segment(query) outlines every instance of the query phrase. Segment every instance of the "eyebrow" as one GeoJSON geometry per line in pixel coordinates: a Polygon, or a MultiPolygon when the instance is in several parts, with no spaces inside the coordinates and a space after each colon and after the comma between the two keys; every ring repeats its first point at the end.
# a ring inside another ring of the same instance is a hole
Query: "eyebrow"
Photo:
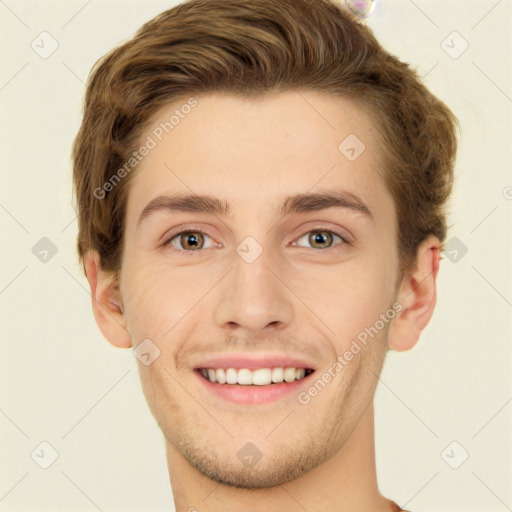
{"type": "MultiPolygon", "coordinates": [[[[362,214],[373,221],[373,214],[363,201],[356,195],[347,191],[328,190],[315,193],[298,193],[285,198],[281,203],[277,212],[282,216],[294,213],[305,213],[334,207],[347,209],[362,214]]],[[[224,217],[229,216],[232,212],[229,203],[216,197],[207,195],[175,193],[177,194],[159,196],[149,202],[142,211],[139,217],[138,224],[153,213],[162,211],[171,212],[184,212],[212,214],[224,217]]]]}

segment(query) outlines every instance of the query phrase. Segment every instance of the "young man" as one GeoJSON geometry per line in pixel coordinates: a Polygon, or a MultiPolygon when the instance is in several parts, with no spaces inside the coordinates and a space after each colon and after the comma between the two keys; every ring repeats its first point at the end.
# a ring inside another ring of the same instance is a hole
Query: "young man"
{"type": "Polygon", "coordinates": [[[456,140],[454,115],[420,83],[416,73],[381,47],[368,28],[331,0],[193,0],[165,12],[144,25],[133,39],[106,55],[95,68],[88,83],[83,122],[74,145],[74,178],[79,226],[78,251],[90,284],[94,317],[104,336],[117,347],[133,347],[147,403],[164,435],[171,486],[177,511],[279,511],[380,512],[401,510],[396,503],[379,493],[375,466],[373,397],[387,350],[412,349],[432,315],[436,300],[436,278],[446,230],[444,207],[452,186],[456,140]]]}

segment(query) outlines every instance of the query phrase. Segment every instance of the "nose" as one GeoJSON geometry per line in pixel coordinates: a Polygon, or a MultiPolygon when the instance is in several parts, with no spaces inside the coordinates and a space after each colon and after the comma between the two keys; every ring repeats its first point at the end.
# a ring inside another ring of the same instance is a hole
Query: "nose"
{"type": "Polygon", "coordinates": [[[234,266],[216,291],[216,306],[214,312],[214,320],[219,327],[231,333],[236,330],[243,331],[247,335],[255,335],[265,329],[280,330],[291,324],[294,314],[294,309],[292,301],[293,294],[284,283],[285,279],[279,275],[279,267],[272,263],[265,250],[255,261],[249,263],[236,253],[233,260],[234,266]]]}

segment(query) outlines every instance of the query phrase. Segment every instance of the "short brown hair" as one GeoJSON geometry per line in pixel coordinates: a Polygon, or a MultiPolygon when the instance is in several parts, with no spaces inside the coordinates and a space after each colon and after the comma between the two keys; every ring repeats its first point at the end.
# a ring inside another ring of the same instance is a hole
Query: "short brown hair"
{"type": "Polygon", "coordinates": [[[81,262],[88,249],[98,250],[102,269],[118,273],[121,265],[126,206],[132,172],[99,199],[96,193],[131,156],[153,115],[170,103],[193,94],[226,92],[252,98],[266,94],[297,90],[321,92],[351,99],[370,115],[381,141],[383,178],[394,200],[398,220],[400,271],[405,274],[415,268],[417,247],[431,233],[443,243],[447,233],[444,208],[453,186],[453,168],[457,145],[455,129],[458,122],[452,112],[423,85],[416,71],[384,50],[368,27],[333,0],[190,0],[160,14],[142,26],[133,38],[110,52],[97,62],[90,75],[85,96],[83,120],[73,145],[74,185],[78,223],[78,251],[81,262]]]}

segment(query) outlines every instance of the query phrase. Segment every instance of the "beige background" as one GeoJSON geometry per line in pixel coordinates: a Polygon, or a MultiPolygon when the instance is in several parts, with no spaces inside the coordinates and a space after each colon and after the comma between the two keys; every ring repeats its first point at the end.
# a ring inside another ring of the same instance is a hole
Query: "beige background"
{"type": "MultiPolygon", "coordinates": [[[[162,437],[142,397],[133,353],[112,348],[101,336],[93,320],[87,284],[75,256],[76,219],[71,204],[70,145],[79,125],[84,83],[92,64],[112,47],[129,38],[141,24],[177,2],[173,1],[30,1],[0,0],[2,62],[0,71],[1,149],[0,223],[2,231],[0,278],[1,337],[0,366],[0,511],[173,511],[162,437]],[[58,252],[41,262],[32,250],[43,236],[50,240],[58,252]],[[40,53],[51,49],[53,39],[59,44],[56,52],[44,59],[30,47],[34,39],[40,53]],[[39,444],[45,441],[59,453],[57,460],[46,470],[39,465],[50,462],[52,448],[39,444]]],[[[377,467],[381,491],[411,511],[512,511],[511,468],[511,319],[512,315],[511,240],[512,183],[511,164],[512,70],[510,57],[512,6],[510,1],[463,1],[381,0],[368,22],[386,48],[417,67],[429,87],[452,108],[460,120],[463,131],[457,166],[457,186],[450,208],[450,237],[467,247],[466,255],[443,259],[438,282],[438,307],[419,344],[411,352],[389,354],[376,396],[377,467]],[[466,451],[470,456],[457,470],[449,467],[458,463],[466,451]]]]}

